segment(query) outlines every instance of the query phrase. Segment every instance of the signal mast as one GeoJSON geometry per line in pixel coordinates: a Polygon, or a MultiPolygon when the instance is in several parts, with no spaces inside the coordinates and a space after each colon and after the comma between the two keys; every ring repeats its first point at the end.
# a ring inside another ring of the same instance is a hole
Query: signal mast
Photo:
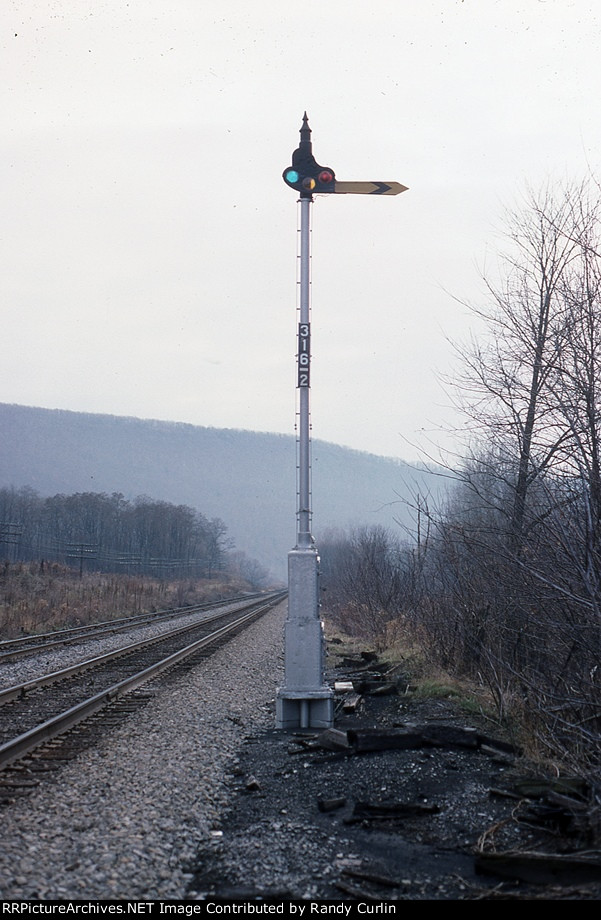
{"type": "Polygon", "coordinates": [[[334,171],[317,163],[312,152],[311,132],[306,112],[300,130],[300,143],[292,155],[292,165],[283,171],[285,184],[299,192],[300,221],[299,288],[297,348],[298,441],[297,534],[295,547],[288,553],[288,613],[285,628],[285,679],[276,696],[276,727],[282,729],[330,728],[334,721],[334,693],[325,681],[323,625],[320,618],[319,583],[319,557],[311,531],[310,395],[311,341],[310,263],[311,209],[314,194],[351,194],[396,195],[407,189],[398,182],[341,182],[336,179],[334,171]]]}

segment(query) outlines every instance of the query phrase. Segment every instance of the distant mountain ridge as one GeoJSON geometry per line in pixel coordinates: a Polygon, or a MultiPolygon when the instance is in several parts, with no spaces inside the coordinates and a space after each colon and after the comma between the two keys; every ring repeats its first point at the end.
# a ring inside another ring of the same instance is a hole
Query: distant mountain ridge
{"type": "MultiPolygon", "coordinates": [[[[95,492],[119,492],[129,499],[140,495],[193,507],[209,518],[218,517],[224,521],[236,546],[280,577],[285,577],[287,552],[294,545],[296,534],[296,445],[294,436],[195,426],[190,424],[0,404],[0,487],[31,487],[44,496],[58,493],[95,492]]],[[[380,457],[321,441],[312,441],[313,488],[313,529],[317,539],[327,528],[369,524],[398,528],[397,520],[409,522],[410,516],[400,498],[440,491],[439,479],[426,469],[418,469],[394,459],[380,457]]]]}

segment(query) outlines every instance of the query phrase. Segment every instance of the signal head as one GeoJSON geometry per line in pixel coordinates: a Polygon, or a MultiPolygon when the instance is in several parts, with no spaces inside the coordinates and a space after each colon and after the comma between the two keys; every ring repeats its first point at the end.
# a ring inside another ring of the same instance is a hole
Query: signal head
{"type": "Polygon", "coordinates": [[[321,167],[312,157],[303,160],[284,170],[283,178],[287,185],[301,193],[301,197],[305,198],[310,197],[314,194],[330,193],[335,191],[335,175],[333,169],[321,167]]]}

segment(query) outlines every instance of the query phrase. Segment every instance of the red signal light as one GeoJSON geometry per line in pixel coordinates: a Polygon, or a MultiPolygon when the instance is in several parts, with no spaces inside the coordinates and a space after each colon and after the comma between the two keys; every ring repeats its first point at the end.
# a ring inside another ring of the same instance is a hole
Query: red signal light
{"type": "Polygon", "coordinates": [[[334,175],[331,171],[326,169],[321,171],[318,176],[319,182],[325,184],[329,183],[334,180],[334,175]]]}

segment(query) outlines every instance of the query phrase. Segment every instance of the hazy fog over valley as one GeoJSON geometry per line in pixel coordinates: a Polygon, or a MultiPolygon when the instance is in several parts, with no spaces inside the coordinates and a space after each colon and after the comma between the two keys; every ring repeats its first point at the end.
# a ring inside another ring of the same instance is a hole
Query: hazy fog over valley
{"type": "MultiPolygon", "coordinates": [[[[287,553],[296,540],[296,445],[294,436],[202,427],[184,424],[0,404],[0,487],[31,487],[42,495],[86,492],[121,493],[128,499],[139,495],[190,506],[209,518],[223,519],[236,546],[281,578],[285,575],[287,553]]],[[[377,523],[399,531],[399,521],[411,527],[411,513],[403,501],[441,490],[441,480],[430,473],[395,460],[355,451],[325,442],[313,442],[313,528],[316,538],[331,528],[377,523]]]]}

